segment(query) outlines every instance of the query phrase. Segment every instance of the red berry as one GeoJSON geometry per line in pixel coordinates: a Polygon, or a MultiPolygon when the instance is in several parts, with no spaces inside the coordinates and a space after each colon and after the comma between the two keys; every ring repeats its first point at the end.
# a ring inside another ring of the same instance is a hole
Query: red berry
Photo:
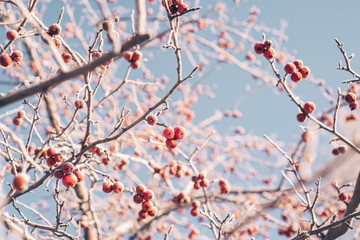
{"type": "Polygon", "coordinates": [[[63,160],[63,155],[59,153],[57,154],[56,154],[53,156],[52,156],[56,162],[62,162],[63,160]]]}
{"type": "Polygon", "coordinates": [[[181,14],[185,13],[188,9],[188,5],[186,3],[182,3],[178,5],[177,8],[178,13],[181,14]]]}
{"type": "Polygon", "coordinates": [[[357,109],[358,107],[358,103],[356,100],[355,102],[351,102],[349,105],[350,110],[352,111],[357,109]]]}
{"type": "Polygon", "coordinates": [[[166,142],[166,147],[170,150],[176,148],[177,144],[177,140],[175,139],[167,139],[166,142]]]}
{"type": "Polygon", "coordinates": [[[62,170],[64,173],[65,174],[71,174],[73,171],[75,167],[74,166],[71,162],[67,162],[62,165],[62,170]]]}
{"type": "Polygon", "coordinates": [[[256,54],[260,54],[264,53],[265,49],[265,47],[263,43],[259,42],[254,45],[254,49],[256,54]]]}
{"type": "Polygon", "coordinates": [[[143,197],[145,201],[148,201],[152,199],[154,195],[153,191],[149,190],[148,190],[143,193],[143,197]]]}
{"type": "Polygon", "coordinates": [[[105,181],[103,184],[102,188],[103,192],[108,193],[112,192],[113,190],[113,184],[109,181],[105,181]]]}
{"type": "Polygon", "coordinates": [[[101,148],[97,148],[96,150],[96,154],[100,157],[103,157],[105,155],[105,151],[101,148]]]}
{"type": "Polygon", "coordinates": [[[132,60],[133,54],[134,53],[127,51],[129,52],[125,52],[123,55],[123,56],[126,60],[130,62],[132,60]]]}
{"type": "Polygon", "coordinates": [[[163,136],[167,139],[173,139],[175,134],[174,129],[170,127],[167,127],[163,132],[163,136]]]}
{"type": "Polygon", "coordinates": [[[19,173],[14,177],[13,182],[13,184],[12,185],[14,189],[18,191],[22,191],[26,190],[28,181],[29,180],[29,176],[27,174],[23,173],[19,173]]]}
{"type": "Polygon", "coordinates": [[[61,31],[61,26],[58,24],[53,24],[50,26],[49,27],[48,33],[52,36],[59,35],[61,31]]]}
{"type": "Polygon", "coordinates": [[[63,176],[62,181],[63,185],[66,187],[74,187],[77,183],[77,178],[74,174],[70,173],[72,174],[67,174],[63,176]]]}
{"type": "Polygon", "coordinates": [[[22,110],[18,112],[17,115],[18,118],[23,118],[25,115],[25,111],[22,110]]]}
{"type": "Polygon", "coordinates": [[[220,179],[218,184],[220,188],[223,188],[229,185],[228,181],[225,179],[220,179]]]}
{"type": "Polygon", "coordinates": [[[310,69],[309,68],[305,66],[306,67],[301,67],[303,68],[299,69],[299,71],[302,75],[302,78],[307,78],[308,77],[310,73],[310,69]]]}
{"type": "Polygon", "coordinates": [[[296,117],[299,122],[305,122],[305,121],[307,118],[306,114],[302,113],[299,113],[299,115],[298,113],[296,117]]]}
{"type": "Polygon", "coordinates": [[[51,156],[55,156],[57,154],[55,149],[51,148],[50,147],[47,151],[47,155],[50,157],[51,156]]]}
{"type": "Polygon", "coordinates": [[[155,207],[153,207],[149,212],[148,210],[148,215],[152,217],[156,216],[158,211],[159,210],[155,207]]]}
{"type": "Polygon", "coordinates": [[[344,100],[346,101],[344,102],[350,103],[355,102],[357,97],[356,96],[354,93],[350,92],[348,92],[345,96],[344,100]]]}
{"type": "Polygon", "coordinates": [[[299,69],[303,68],[303,64],[302,60],[296,60],[293,62],[297,69],[299,69]]]}
{"type": "Polygon", "coordinates": [[[199,216],[200,212],[199,208],[192,208],[190,214],[191,212],[191,215],[195,217],[198,216],[199,216]]]}
{"type": "Polygon", "coordinates": [[[315,108],[315,104],[312,102],[307,102],[305,103],[303,108],[305,112],[309,114],[314,112],[315,108]]]}
{"type": "Polygon", "coordinates": [[[13,40],[17,39],[18,35],[18,32],[14,30],[9,30],[6,34],[7,39],[11,41],[15,41],[13,40]]]}
{"type": "Polygon", "coordinates": [[[263,53],[265,58],[269,60],[273,58],[275,55],[275,50],[273,48],[269,48],[263,53]]]}
{"type": "Polygon", "coordinates": [[[2,54],[0,57],[0,65],[4,67],[9,67],[12,63],[13,61],[11,57],[7,54],[2,54]]]}
{"type": "Polygon", "coordinates": [[[142,208],[143,210],[148,212],[149,211],[153,208],[153,203],[150,201],[144,201],[142,204],[142,208]]]}
{"type": "Polygon", "coordinates": [[[99,52],[93,52],[92,55],[91,54],[93,60],[100,57],[102,54],[99,52]]]}
{"type": "Polygon", "coordinates": [[[195,182],[193,186],[194,189],[196,190],[200,189],[201,185],[200,186],[200,182],[195,182]]]}
{"type": "Polygon", "coordinates": [[[84,100],[80,99],[78,100],[76,100],[74,104],[76,108],[81,109],[85,108],[85,104],[84,100]]]}
{"type": "Polygon", "coordinates": [[[136,193],[139,194],[143,194],[144,193],[146,189],[144,185],[140,184],[141,185],[137,185],[136,189],[136,193]]]}
{"type": "Polygon", "coordinates": [[[70,54],[68,53],[63,53],[62,56],[63,60],[65,63],[69,63],[70,62],[72,58],[70,54]]]}
{"type": "Polygon", "coordinates": [[[228,194],[230,192],[230,188],[231,187],[227,186],[223,188],[220,188],[220,193],[223,194],[228,194]]]}
{"type": "Polygon", "coordinates": [[[155,125],[157,122],[157,118],[158,120],[157,116],[153,115],[151,115],[147,117],[146,120],[149,125],[155,125]]]}
{"type": "Polygon", "coordinates": [[[339,200],[342,201],[347,201],[349,199],[349,195],[346,193],[341,193],[339,196],[339,200]]]}
{"type": "Polygon", "coordinates": [[[22,124],[23,120],[22,118],[16,117],[14,118],[13,119],[13,124],[16,126],[18,126],[22,124]]]}
{"type": "Polygon", "coordinates": [[[62,44],[60,40],[58,38],[54,38],[54,46],[55,44],[56,48],[60,48],[62,44]]]}
{"type": "Polygon", "coordinates": [[[54,177],[57,179],[62,179],[64,175],[63,171],[59,169],[54,172],[54,177]]]}
{"type": "Polygon", "coordinates": [[[133,201],[137,204],[139,204],[143,202],[143,196],[140,194],[135,194],[133,198],[133,201]]]}
{"type": "Polygon", "coordinates": [[[119,182],[115,182],[113,186],[113,189],[114,193],[122,193],[123,189],[123,184],[119,182]]]}
{"type": "Polygon", "coordinates": [[[200,201],[196,200],[192,202],[192,207],[195,208],[199,208],[200,206],[200,201]]]}
{"type": "Polygon", "coordinates": [[[104,157],[103,159],[102,157],[102,163],[105,163],[103,164],[108,165],[110,163],[110,159],[108,157],[104,157]]]}
{"type": "Polygon", "coordinates": [[[294,72],[293,74],[292,72],[291,79],[291,80],[297,83],[297,82],[301,81],[302,77],[302,74],[299,72],[294,72]]]}
{"type": "Polygon", "coordinates": [[[312,142],[314,138],[314,136],[313,132],[306,130],[308,131],[303,132],[301,136],[302,141],[305,142],[312,142]]]}
{"type": "Polygon", "coordinates": [[[347,146],[343,145],[341,147],[340,145],[337,149],[340,155],[341,154],[345,154],[347,152],[348,148],[347,146]]]}
{"type": "Polygon", "coordinates": [[[337,148],[335,148],[332,150],[332,154],[335,156],[338,156],[339,154],[339,152],[337,148]]]}
{"type": "Polygon", "coordinates": [[[291,74],[295,72],[296,71],[296,67],[295,64],[291,63],[289,63],[285,65],[284,69],[287,74],[291,74]]]}
{"type": "Polygon", "coordinates": [[[55,159],[52,157],[50,157],[46,159],[46,164],[50,167],[54,166],[56,163],[55,159]]]}
{"type": "Polygon", "coordinates": [[[84,178],[84,175],[82,171],[78,169],[75,169],[73,172],[73,174],[77,177],[77,181],[80,182],[82,182],[84,178]]]}
{"type": "Polygon", "coordinates": [[[206,188],[210,185],[208,184],[210,184],[208,179],[203,179],[200,183],[201,187],[206,188]]]}
{"type": "Polygon", "coordinates": [[[21,51],[17,50],[15,51],[13,51],[11,55],[11,59],[15,62],[19,62],[21,61],[23,57],[23,53],[21,51]]]}
{"type": "Polygon", "coordinates": [[[138,214],[138,216],[142,219],[146,219],[148,215],[148,212],[143,210],[140,210],[138,214]]]}
{"type": "Polygon", "coordinates": [[[184,128],[180,126],[179,127],[175,127],[174,130],[174,138],[177,139],[183,139],[185,137],[186,133],[186,132],[185,128],[184,128]]]}
{"type": "Polygon", "coordinates": [[[135,52],[133,53],[131,61],[141,61],[142,59],[142,53],[140,51],[136,50],[137,51],[133,51],[135,52]]]}
{"type": "Polygon", "coordinates": [[[138,69],[140,66],[140,61],[132,61],[131,63],[131,67],[134,69],[138,69]]]}
{"type": "Polygon", "coordinates": [[[268,40],[264,42],[265,47],[267,48],[271,48],[272,46],[272,41],[270,40],[268,40]]]}

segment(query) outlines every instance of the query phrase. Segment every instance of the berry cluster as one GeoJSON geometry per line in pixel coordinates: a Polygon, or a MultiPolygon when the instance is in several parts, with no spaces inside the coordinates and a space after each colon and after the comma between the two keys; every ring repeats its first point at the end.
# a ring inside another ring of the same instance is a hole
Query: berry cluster
{"type": "Polygon", "coordinates": [[[142,204],[142,209],[138,212],[138,216],[142,219],[146,219],[149,216],[153,217],[157,215],[158,210],[153,204],[151,200],[153,199],[154,195],[154,193],[150,190],[146,190],[145,186],[140,184],[136,188],[136,193],[133,198],[134,202],[137,204],[142,204]]]}
{"type": "Polygon", "coordinates": [[[175,197],[171,200],[178,205],[185,204],[190,204],[191,200],[191,198],[185,193],[184,192],[180,192],[178,195],[174,196],[175,197]]]}
{"type": "Polygon", "coordinates": [[[269,60],[273,59],[275,55],[275,51],[272,47],[272,45],[273,45],[271,40],[267,40],[264,42],[259,42],[254,45],[254,49],[256,54],[263,54],[265,58],[269,60]]]}
{"type": "Polygon", "coordinates": [[[49,167],[55,166],[55,167],[59,165],[59,163],[63,161],[63,155],[59,153],[57,153],[55,149],[51,148],[49,148],[43,153],[41,157],[47,158],[46,159],[46,163],[48,166],[49,167]]]}
{"type": "Polygon", "coordinates": [[[79,182],[83,181],[84,177],[84,175],[82,171],[78,169],[75,169],[74,165],[70,162],[67,162],[62,165],[61,169],[57,169],[54,173],[54,177],[59,180],[62,179],[62,182],[64,186],[68,188],[73,187],[79,182]]]}
{"type": "Polygon", "coordinates": [[[104,157],[106,153],[105,153],[104,149],[103,149],[99,147],[93,147],[95,148],[91,148],[87,150],[92,153],[96,153],[96,155],[100,157],[104,157]]]}
{"type": "Polygon", "coordinates": [[[180,164],[175,164],[169,168],[169,173],[177,178],[180,178],[185,175],[188,176],[190,175],[190,171],[189,170],[184,168],[184,165],[180,164]]]}
{"type": "MultiPolygon", "coordinates": [[[[10,51],[10,55],[5,53],[1,55],[0,56],[0,65],[4,67],[9,67],[13,62],[20,63],[23,57],[23,53],[21,51],[17,50],[15,51],[10,51]]],[[[6,34],[6,36],[8,40],[13,41],[17,39],[18,37],[18,32],[14,30],[9,30],[6,34]]]]}
{"type": "Polygon", "coordinates": [[[284,68],[284,69],[287,74],[291,74],[291,80],[297,83],[298,82],[302,80],[302,78],[306,78],[308,77],[310,73],[310,69],[308,67],[304,66],[303,67],[303,62],[300,60],[296,60],[292,63],[287,63],[284,68]]]}
{"type": "Polygon", "coordinates": [[[112,192],[117,193],[122,193],[123,189],[123,184],[119,182],[114,182],[114,183],[108,180],[104,181],[102,188],[103,192],[108,193],[112,192]]]}
{"type": "Polygon", "coordinates": [[[167,139],[166,142],[166,147],[170,150],[176,148],[177,144],[177,140],[180,140],[184,138],[186,134],[186,129],[180,126],[175,128],[167,127],[163,132],[163,136],[167,139]]]}
{"type": "Polygon", "coordinates": [[[18,112],[16,117],[13,118],[13,123],[16,127],[17,126],[21,125],[23,121],[23,117],[25,116],[25,111],[22,110],[18,112]]]}
{"type": "Polygon", "coordinates": [[[303,111],[301,113],[297,114],[297,116],[296,117],[299,122],[305,122],[307,118],[308,114],[310,114],[314,112],[316,108],[315,104],[312,102],[306,102],[303,107],[303,111]]]}
{"type": "Polygon", "coordinates": [[[191,212],[190,210],[191,215],[195,217],[199,215],[200,211],[200,202],[197,200],[196,200],[192,202],[192,207],[191,212]]]}
{"type": "Polygon", "coordinates": [[[206,178],[204,173],[199,173],[199,175],[198,176],[194,176],[193,175],[192,180],[194,183],[193,188],[197,190],[198,189],[200,189],[200,187],[205,188],[207,188],[210,184],[209,180],[207,179],[206,178]]]}
{"type": "Polygon", "coordinates": [[[218,184],[220,188],[220,193],[222,194],[226,194],[230,192],[230,187],[229,182],[225,179],[220,179],[218,184]]]}
{"type": "MultiPolygon", "coordinates": [[[[188,4],[184,2],[182,1],[184,0],[167,0],[170,11],[173,14],[179,13],[180,14],[186,13],[188,9],[188,4]]],[[[165,8],[165,0],[162,0],[162,4],[165,8]]]]}
{"type": "Polygon", "coordinates": [[[140,66],[140,62],[142,59],[142,53],[138,50],[137,50],[133,52],[125,52],[123,56],[130,64],[133,69],[138,69],[140,66]]]}
{"type": "Polygon", "coordinates": [[[345,102],[349,104],[349,107],[351,111],[352,111],[358,108],[358,104],[356,95],[352,92],[348,92],[345,96],[344,98],[345,102]]]}
{"type": "Polygon", "coordinates": [[[348,148],[346,145],[343,145],[333,148],[332,153],[334,156],[337,156],[341,154],[345,154],[347,152],[348,148]]]}

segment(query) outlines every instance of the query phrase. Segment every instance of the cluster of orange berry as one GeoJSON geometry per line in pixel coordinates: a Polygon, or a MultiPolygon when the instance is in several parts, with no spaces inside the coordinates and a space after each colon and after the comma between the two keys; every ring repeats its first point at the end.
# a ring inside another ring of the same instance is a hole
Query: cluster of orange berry
{"type": "Polygon", "coordinates": [[[210,183],[208,179],[206,178],[204,173],[199,173],[199,175],[198,176],[194,176],[193,175],[192,180],[194,183],[193,188],[197,190],[198,189],[200,189],[200,187],[205,188],[209,187],[210,183]]]}
{"type": "Polygon", "coordinates": [[[188,176],[191,174],[190,171],[190,170],[183,168],[185,167],[181,164],[175,164],[169,168],[169,173],[177,178],[180,178],[185,175],[188,176]]]}
{"type": "MultiPolygon", "coordinates": [[[[184,0],[167,0],[170,11],[172,14],[176,14],[177,13],[181,14],[185,13],[188,9],[188,4],[184,2],[182,1],[184,0]]],[[[165,3],[166,0],[162,0],[162,4],[164,7],[166,6],[165,3]]]]}
{"type": "Polygon", "coordinates": [[[137,50],[133,52],[125,52],[123,56],[128,61],[133,69],[138,69],[140,66],[140,62],[142,59],[142,53],[139,51],[137,50]]]}
{"type": "Polygon", "coordinates": [[[178,205],[185,204],[190,204],[191,200],[191,199],[186,193],[182,192],[179,193],[179,194],[173,197],[172,201],[178,205]]]}
{"type": "Polygon", "coordinates": [[[191,215],[195,217],[199,215],[200,211],[200,202],[197,200],[196,200],[192,202],[192,208],[190,212],[191,215]]]}
{"type": "Polygon", "coordinates": [[[226,194],[230,192],[230,187],[229,182],[225,179],[220,179],[218,184],[220,188],[220,193],[222,194],[226,194]]]}
{"type": "Polygon", "coordinates": [[[310,73],[310,69],[308,67],[304,66],[303,67],[303,62],[300,60],[296,60],[292,63],[287,63],[284,68],[284,69],[287,74],[291,74],[291,80],[295,82],[298,82],[302,80],[302,78],[306,78],[308,77],[310,73]]]}
{"type": "Polygon", "coordinates": [[[358,104],[356,95],[352,92],[348,92],[345,96],[344,98],[345,102],[349,104],[349,107],[351,111],[352,111],[358,108],[358,104]]]}
{"type": "Polygon", "coordinates": [[[138,212],[138,216],[142,219],[146,219],[149,216],[153,217],[157,215],[158,210],[153,204],[151,200],[153,199],[154,195],[154,193],[150,190],[146,190],[145,186],[140,184],[135,188],[136,193],[133,198],[133,201],[137,204],[142,204],[142,209],[138,212]]]}
{"type": "MultiPolygon", "coordinates": [[[[17,50],[16,51],[12,51],[11,50],[10,55],[6,54],[2,54],[0,57],[0,65],[4,67],[8,67],[14,62],[18,63],[22,60],[23,56],[23,54],[21,51],[17,50]]],[[[11,41],[15,41],[18,37],[18,32],[14,30],[9,30],[6,34],[7,39],[11,41]]]]}
{"type": "Polygon", "coordinates": [[[103,192],[108,193],[112,192],[117,193],[122,193],[123,189],[123,184],[119,182],[114,182],[114,183],[108,180],[104,181],[102,188],[103,192]]]}
{"type": "Polygon", "coordinates": [[[23,117],[25,116],[25,112],[22,110],[18,112],[16,117],[13,118],[13,124],[17,126],[21,125],[23,121],[23,117]]]}
{"type": "Polygon", "coordinates": [[[73,187],[79,182],[82,182],[84,178],[84,175],[81,170],[75,168],[73,164],[69,162],[67,162],[62,165],[61,169],[57,169],[54,173],[54,177],[57,179],[62,179],[62,182],[64,186],[68,188],[73,187]]]}
{"type": "Polygon", "coordinates": [[[173,128],[169,127],[165,128],[165,129],[163,132],[163,136],[167,139],[166,142],[166,147],[170,150],[176,148],[177,144],[177,140],[180,140],[184,138],[186,134],[186,129],[181,126],[180,126],[173,128]]]}
{"type": "Polygon", "coordinates": [[[275,51],[272,47],[272,45],[273,45],[271,40],[267,40],[264,42],[259,42],[254,45],[254,49],[256,54],[263,54],[265,58],[269,60],[273,59],[275,55],[275,51]]]}
{"type": "MultiPolygon", "coordinates": [[[[50,167],[55,166],[55,167],[59,165],[63,160],[63,155],[59,153],[57,153],[55,149],[51,148],[50,148],[46,151],[46,155],[45,152],[44,152],[41,157],[47,158],[46,160],[46,164],[50,167]]],[[[36,150],[35,151],[36,153],[36,150]]]]}
{"type": "Polygon", "coordinates": [[[310,114],[314,112],[316,107],[314,103],[312,102],[306,102],[303,107],[303,111],[301,113],[297,114],[297,116],[296,117],[299,122],[305,122],[307,118],[308,114],[310,114]]]}

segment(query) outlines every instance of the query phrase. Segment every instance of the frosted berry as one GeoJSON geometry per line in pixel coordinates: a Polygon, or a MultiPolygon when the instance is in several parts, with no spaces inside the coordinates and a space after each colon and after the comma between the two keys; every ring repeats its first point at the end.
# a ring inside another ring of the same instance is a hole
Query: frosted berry
{"type": "Polygon", "coordinates": [[[177,140],[175,139],[167,139],[166,142],[166,147],[170,150],[176,148],[177,144],[177,140]]]}
{"type": "Polygon", "coordinates": [[[13,40],[17,39],[18,35],[18,32],[14,30],[9,30],[6,34],[7,39],[11,41],[15,41],[13,40]]]}
{"type": "Polygon", "coordinates": [[[138,69],[140,66],[140,61],[131,61],[131,64],[130,64],[133,69],[138,69]]]}
{"type": "Polygon", "coordinates": [[[23,120],[22,118],[16,117],[14,118],[13,119],[13,124],[16,126],[18,126],[22,124],[23,120]]]}
{"type": "Polygon", "coordinates": [[[132,59],[130,60],[135,61],[141,61],[142,59],[142,53],[140,51],[136,50],[136,52],[135,50],[132,56],[132,59]]]}
{"type": "Polygon", "coordinates": [[[143,210],[140,210],[138,214],[138,216],[142,219],[146,219],[148,215],[148,212],[143,210]]]}
{"type": "Polygon", "coordinates": [[[154,195],[153,191],[149,190],[148,190],[143,193],[143,197],[145,201],[148,201],[152,199],[154,195]]]}
{"type": "Polygon", "coordinates": [[[315,108],[315,104],[312,102],[307,102],[305,103],[303,108],[305,112],[309,114],[313,112],[314,112],[315,108]]]}
{"type": "Polygon", "coordinates": [[[133,198],[133,201],[137,204],[139,204],[143,202],[143,196],[140,194],[135,194],[133,198]]]}
{"type": "Polygon", "coordinates": [[[301,138],[303,142],[307,142],[309,143],[313,141],[314,137],[314,133],[308,130],[304,132],[303,132],[301,136],[301,138]]]}
{"type": "Polygon", "coordinates": [[[75,169],[73,172],[73,174],[77,177],[77,181],[80,182],[82,182],[84,179],[84,175],[82,171],[78,169],[75,169]]]}
{"type": "Polygon", "coordinates": [[[74,104],[76,108],[81,109],[85,108],[85,104],[84,100],[80,99],[78,100],[76,100],[74,104]]]}
{"type": "Polygon", "coordinates": [[[167,127],[165,130],[164,128],[163,135],[166,139],[170,139],[174,138],[175,134],[174,129],[170,127],[167,127]]]}
{"type": "Polygon", "coordinates": [[[303,64],[302,60],[296,60],[293,62],[297,69],[299,69],[303,68],[303,64]]]}
{"type": "Polygon", "coordinates": [[[14,189],[18,191],[22,191],[26,190],[28,181],[29,181],[29,176],[27,174],[23,173],[19,173],[14,177],[13,182],[13,184],[12,185],[14,189]]]}
{"type": "Polygon", "coordinates": [[[183,139],[185,137],[186,133],[186,131],[184,127],[180,126],[179,127],[175,127],[174,130],[174,138],[177,139],[183,139]]]}
{"type": "Polygon", "coordinates": [[[300,69],[299,68],[299,72],[302,74],[302,78],[307,78],[308,77],[310,73],[310,69],[309,68],[305,66],[306,67],[304,67],[300,69]]]}
{"type": "Polygon", "coordinates": [[[72,59],[71,55],[68,53],[63,53],[62,56],[62,58],[65,63],[69,63],[72,59]]]}
{"type": "Polygon", "coordinates": [[[200,206],[200,201],[196,200],[192,202],[192,207],[195,208],[199,208],[200,206]]]}
{"type": "Polygon", "coordinates": [[[304,121],[308,118],[307,117],[305,113],[299,113],[299,115],[298,113],[296,117],[299,122],[306,122],[304,121]]]}
{"type": "Polygon", "coordinates": [[[23,58],[23,53],[21,51],[17,50],[15,51],[13,51],[11,55],[11,59],[15,62],[20,62],[23,58]]]}
{"type": "Polygon", "coordinates": [[[287,74],[291,74],[295,72],[296,71],[296,67],[293,63],[289,63],[285,65],[284,69],[287,74]]]}
{"type": "Polygon", "coordinates": [[[356,95],[354,93],[350,92],[348,92],[345,96],[344,100],[346,101],[344,102],[351,103],[356,101],[356,95]]]}
{"type": "Polygon", "coordinates": [[[71,174],[73,172],[74,168],[75,168],[73,164],[69,162],[67,162],[62,165],[62,170],[64,173],[65,174],[71,174]]]}
{"type": "Polygon", "coordinates": [[[269,48],[263,53],[265,58],[269,60],[273,58],[275,55],[275,50],[273,48],[269,48]]]}
{"type": "Polygon", "coordinates": [[[65,187],[74,187],[77,183],[77,177],[73,174],[66,174],[68,175],[64,175],[62,179],[62,182],[65,187]]]}
{"type": "Polygon", "coordinates": [[[148,215],[152,217],[156,216],[158,211],[159,210],[155,207],[153,207],[149,212],[148,210],[148,215]]]}
{"type": "Polygon", "coordinates": [[[21,118],[25,117],[25,112],[26,111],[22,110],[18,112],[17,115],[18,118],[21,118]]]}
{"type": "Polygon", "coordinates": [[[293,74],[292,72],[291,79],[291,80],[297,83],[297,82],[301,81],[302,77],[302,74],[299,72],[294,72],[293,74]]]}
{"type": "Polygon", "coordinates": [[[358,103],[356,100],[355,102],[351,102],[349,105],[350,110],[352,111],[357,109],[358,107],[358,103]]]}
{"type": "Polygon", "coordinates": [[[188,10],[188,6],[187,4],[183,2],[184,3],[182,3],[177,6],[177,10],[179,14],[183,14],[184,13],[188,10]]]}
{"type": "Polygon", "coordinates": [[[272,46],[273,45],[271,40],[267,40],[264,42],[264,46],[267,48],[271,48],[272,46]]]}
{"type": "Polygon", "coordinates": [[[60,48],[62,44],[60,40],[58,38],[54,38],[54,41],[53,41],[56,48],[60,48]]]}
{"type": "Polygon", "coordinates": [[[153,203],[150,201],[144,201],[142,204],[142,208],[143,210],[148,212],[149,211],[153,208],[153,203]]]}
{"type": "Polygon", "coordinates": [[[157,116],[153,115],[151,115],[147,117],[146,120],[149,125],[155,125],[156,124],[158,119],[157,116]]]}
{"type": "Polygon", "coordinates": [[[108,193],[112,192],[113,190],[113,184],[109,181],[105,181],[103,184],[102,188],[103,192],[108,193]]]}
{"type": "Polygon", "coordinates": [[[50,156],[55,156],[57,154],[55,149],[53,148],[49,148],[47,151],[47,155],[50,156]]]}
{"type": "Polygon", "coordinates": [[[126,60],[130,62],[132,59],[133,53],[128,51],[129,52],[125,52],[123,55],[123,56],[126,60]]]}
{"type": "Polygon", "coordinates": [[[13,61],[11,57],[7,54],[2,54],[0,57],[0,65],[4,67],[9,67],[12,63],[13,61]]]}
{"type": "Polygon", "coordinates": [[[59,169],[54,172],[54,177],[57,179],[62,179],[64,175],[63,171],[59,169]]]}
{"type": "Polygon", "coordinates": [[[113,189],[114,193],[122,193],[123,189],[123,184],[119,182],[115,182],[113,185],[113,189]]]}
{"type": "Polygon", "coordinates": [[[199,208],[192,208],[190,214],[191,212],[191,215],[195,217],[198,216],[199,216],[200,212],[199,208]]]}
{"type": "Polygon", "coordinates": [[[137,185],[136,189],[136,193],[139,194],[143,194],[144,193],[146,189],[144,185],[140,184],[141,185],[137,185]]]}
{"type": "Polygon", "coordinates": [[[260,54],[264,53],[265,49],[265,47],[263,43],[259,42],[260,43],[256,43],[254,46],[254,49],[256,54],[260,54]]]}
{"type": "Polygon", "coordinates": [[[53,24],[50,26],[49,27],[48,33],[52,36],[55,36],[60,34],[61,30],[61,26],[58,24],[53,24]]]}
{"type": "Polygon", "coordinates": [[[50,167],[54,166],[56,163],[55,159],[52,157],[50,157],[46,159],[46,164],[50,167]]]}

